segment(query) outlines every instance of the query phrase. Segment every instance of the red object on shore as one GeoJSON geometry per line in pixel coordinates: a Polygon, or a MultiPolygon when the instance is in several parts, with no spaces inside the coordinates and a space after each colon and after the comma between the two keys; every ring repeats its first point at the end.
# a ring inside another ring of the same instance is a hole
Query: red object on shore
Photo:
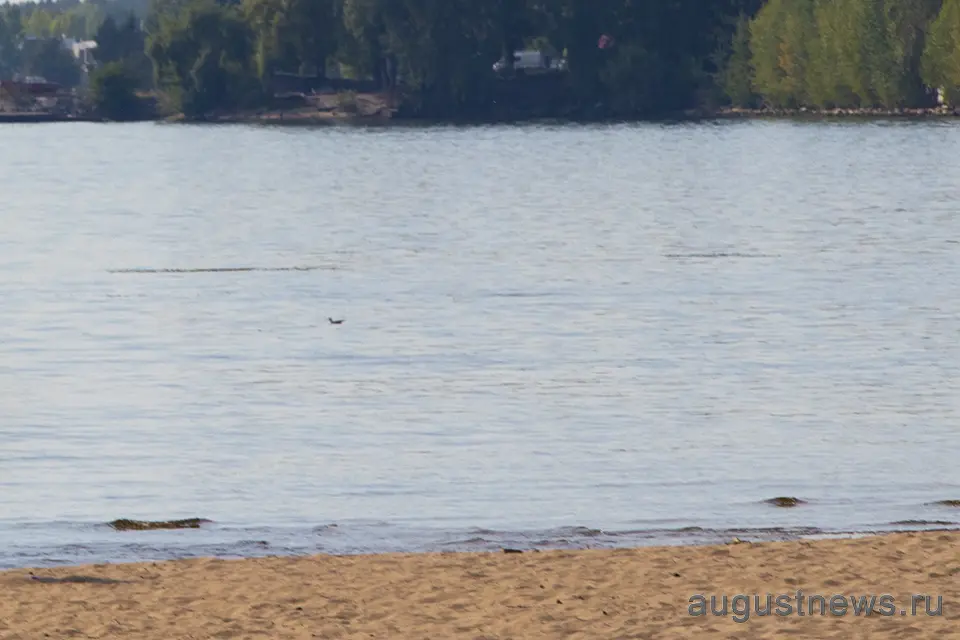
{"type": "Polygon", "coordinates": [[[615,43],[614,38],[606,34],[602,34],[600,38],[598,44],[598,49],[608,49],[613,47],[615,43]]]}

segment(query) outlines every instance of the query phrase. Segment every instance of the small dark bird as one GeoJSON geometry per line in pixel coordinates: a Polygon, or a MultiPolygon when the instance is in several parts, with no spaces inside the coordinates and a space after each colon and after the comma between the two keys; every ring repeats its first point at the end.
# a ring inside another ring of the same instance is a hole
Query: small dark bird
{"type": "Polygon", "coordinates": [[[344,320],[343,319],[335,320],[332,318],[328,317],[328,321],[333,325],[339,325],[343,324],[344,320]]]}

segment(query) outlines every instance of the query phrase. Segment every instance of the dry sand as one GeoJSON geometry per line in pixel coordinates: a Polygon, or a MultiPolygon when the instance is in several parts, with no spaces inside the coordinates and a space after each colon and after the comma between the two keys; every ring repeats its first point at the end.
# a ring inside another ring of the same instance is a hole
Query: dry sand
{"type": "Polygon", "coordinates": [[[183,561],[0,572],[0,638],[123,638],[150,639],[211,638],[489,639],[738,638],[960,638],[960,533],[928,532],[855,539],[710,546],[522,553],[400,555],[183,561]],[[809,595],[895,595],[896,616],[881,616],[881,602],[873,615],[755,616],[738,624],[731,616],[690,616],[688,608],[691,595],[788,594],[794,599],[799,588],[809,595]],[[943,597],[943,616],[928,617],[922,603],[916,616],[910,615],[909,597],[916,593],[943,597]],[[51,579],[79,578],[82,582],[58,582],[51,579]]]}

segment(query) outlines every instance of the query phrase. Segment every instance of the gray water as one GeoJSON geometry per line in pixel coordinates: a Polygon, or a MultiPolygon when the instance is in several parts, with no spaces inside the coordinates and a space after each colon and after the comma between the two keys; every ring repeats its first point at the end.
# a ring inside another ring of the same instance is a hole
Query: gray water
{"type": "Polygon", "coordinates": [[[0,135],[0,567],[209,555],[675,543],[888,530],[904,520],[951,527],[960,512],[929,503],[960,497],[960,161],[960,126],[944,122],[838,123],[784,121],[667,126],[302,129],[152,125],[10,125],[0,135]],[[215,521],[199,531],[115,533],[102,523],[118,518],[165,519],[195,516],[215,521]],[[783,494],[808,501],[796,509],[776,509],[762,501],[783,494]]]}

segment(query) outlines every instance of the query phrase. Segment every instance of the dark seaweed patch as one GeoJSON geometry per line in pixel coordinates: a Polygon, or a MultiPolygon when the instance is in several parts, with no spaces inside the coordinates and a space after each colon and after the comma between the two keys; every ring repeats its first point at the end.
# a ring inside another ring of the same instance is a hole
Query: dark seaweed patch
{"type": "Polygon", "coordinates": [[[796,497],[776,497],[763,501],[767,504],[782,508],[790,508],[798,506],[802,504],[806,504],[806,502],[796,497]]]}
{"type": "Polygon", "coordinates": [[[117,531],[133,531],[162,530],[200,528],[201,524],[206,524],[212,521],[200,518],[192,518],[188,519],[164,521],[142,521],[127,519],[118,519],[107,524],[117,531]]]}
{"type": "Polygon", "coordinates": [[[38,576],[32,575],[30,578],[31,580],[43,583],[70,583],[93,584],[119,584],[127,581],[90,576],[74,575],[61,578],[46,576],[38,576]]]}

